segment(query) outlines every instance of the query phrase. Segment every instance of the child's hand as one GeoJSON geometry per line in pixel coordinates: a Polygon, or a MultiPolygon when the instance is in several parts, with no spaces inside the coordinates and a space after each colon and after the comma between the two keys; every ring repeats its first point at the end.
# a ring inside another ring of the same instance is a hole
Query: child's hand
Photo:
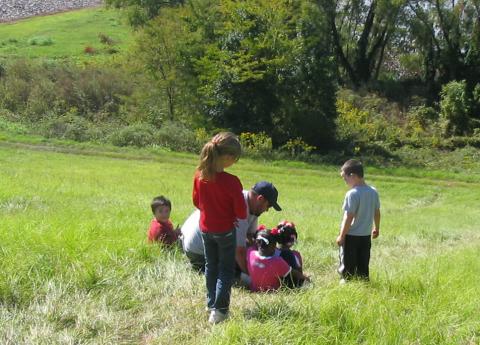
{"type": "Polygon", "coordinates": [[[376,229],[376,228],[372,230],[372,238],[375,239],[379,236],[379,229],[376,229]]]}
{"type": "Polygon", "coordinates": [[[178,235],[182,234],[181,233],[181,229],[179,225],[177,224],[176,228],[174,229],[174,233],[178,235]]]}
{"type": "Polygon", "coordinates": [[[345,240],[345,238],[340,235],[339,235],[336,240],[336,242],[338,246],[342,246],[344,244],[345,240]]]}

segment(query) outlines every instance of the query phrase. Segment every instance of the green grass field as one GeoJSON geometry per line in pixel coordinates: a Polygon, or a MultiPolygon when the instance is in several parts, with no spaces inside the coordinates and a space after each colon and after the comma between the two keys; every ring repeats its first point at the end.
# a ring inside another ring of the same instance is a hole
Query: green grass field
{"type": "Polygon", "coordinates": [[[367,178],[380,192],[383,215],[381,237],[372,244],[371,283],[353,282],[340,287],[336,273],[337,250],[334,244],[341,216],[341,205],[346,188],[336,166],[313,166],[287,163],[273,164],[243,159],[229,171],[239,176],[246,188],[261,179],[272,180],[279,189],[282,212],[271,211],[261,217],[261,222],[271,227],[284,218],[295,221],[300,235],[298,248],[304,256],[306,272],[312,276],[312,285],[295,292],[283,291],[273,294],[254,294],[235,288],[232,295],[231,320],[213,327],[207,323],[204,301],[204,279],[190,270],[181,252],[146,244],[146,231],[151,217],[149,206],[150,199],[159,194],[166,194],[173,202],[172,221],[181,224],[192,210],[191,197],[192,177],[197,158],[193,155],[130,149],[125,153],[100,148],[67,152],[53,152],[56,147],[10,143],[0,140],[0,344],[389,344],[478,344],[480,340],[480,278],[478,211],[480,183],[453,179],[438,179],[424,171],[422,178],[394,176],[381,169],[367,170],[367,178]]]}
{"type": "Polygon", "coordinates": [[[97,60],[111,56],[107,51],[110,47],[122,52],[133,42],[133,36],[130,27],[122,19],[118,11],[99,8],[86,9],[51,15],[29,18],[10,23],[0,23],[0,58],[16,58],[20,57],[37,58],[70,59],[86,61],[91,60],[97,60]],[[113,40],[113,46],[100,43],[99,34],[105,34],[113,40]],[[94,50],[94,54],[85,54],[85,48],[91,46],[94,50]]]}

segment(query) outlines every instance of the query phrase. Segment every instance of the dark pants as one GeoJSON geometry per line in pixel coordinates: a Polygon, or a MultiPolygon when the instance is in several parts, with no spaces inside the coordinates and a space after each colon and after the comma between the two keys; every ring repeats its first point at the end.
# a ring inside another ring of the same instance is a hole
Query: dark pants
{"type": "Polygon", "coordinates": [[[185,252],[185,254],[189,260],[189,261],[191,265],[194,270],[200,273],[204,273],[205,271],[205,258],[204,254],[199,254],[191,252],[185,252]]]}
{"type": "Polygon", "coordinates": [[[229,309],[231,289],[235,272],[235,258],[236,238],[235,229],[228,232],[219,234],[209,233],[202,233],[202,237],[204,245],[206,265],[205,270],[207,293],[207,307],[213,309],[226,313],[229,309]]]}
{"type": "Polygon", "coordinates": [[[353,236],[347,235],[344,243],[339,250],[339,257],[340,263],[338,271],[343,278],[348,279],[354,277],[356,277],[368,280],[369,278],[369,266],[371,243],[371,236],[353,236]]]}

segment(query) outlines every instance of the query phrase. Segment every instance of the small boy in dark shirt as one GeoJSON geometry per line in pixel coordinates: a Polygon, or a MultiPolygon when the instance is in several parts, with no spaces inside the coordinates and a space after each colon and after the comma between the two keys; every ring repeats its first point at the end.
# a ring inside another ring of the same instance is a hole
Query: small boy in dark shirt
{"type": "Polygon", "coordinates": [[[291,249],[293,245],[297,242],[297,237],[298,237],[295,225],[293,222],[287,221],[282,221],[276,226],[278,227],[272,229],[272,233],[276,238],[280,252],[280,256],[287,262],[292,269],[297,270],[301,274],[300,279],[296,279],[292,277],[285,279],[285,284],[290,288],[302,286],[304,282],[307,277],[303,275],[303,261],[301,255],[298,251],[291,249]]]}

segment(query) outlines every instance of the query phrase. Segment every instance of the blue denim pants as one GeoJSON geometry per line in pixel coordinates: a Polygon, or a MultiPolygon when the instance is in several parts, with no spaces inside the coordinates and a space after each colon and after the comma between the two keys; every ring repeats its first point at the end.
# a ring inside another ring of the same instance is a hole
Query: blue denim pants
{"type": "Polygon", "coordinates": [[[230,300],[231,289],[235,272],[235,258],[236,238],[235,229],[224,233],[202,233],[202,237],[204,245],[206,266],[205,270],[207,293],[207,304],[208,308],[218,310],[224,313],[228,312],[230,300]]]}

